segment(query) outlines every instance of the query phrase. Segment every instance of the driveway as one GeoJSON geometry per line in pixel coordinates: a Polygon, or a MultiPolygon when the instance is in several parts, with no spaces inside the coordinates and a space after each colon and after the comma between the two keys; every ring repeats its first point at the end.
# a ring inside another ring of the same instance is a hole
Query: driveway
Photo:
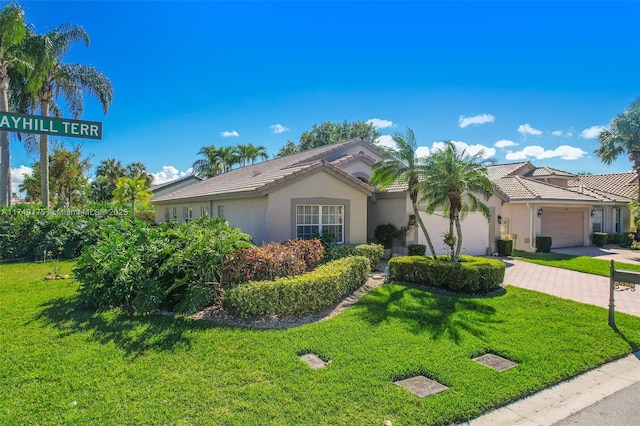
{"type": "MultiPolygon", "coordinates": [[[[525,288],[584,303],[609,308],[609,278],[562,269],[539,265],[510,258],[503,259],[507,266],[504,283],[510,285],[525,288]]],[[[579,248],[561,249],[553,250],[554,252],[589,256],[602,259],[611,259],[622,262],[640,264],[640,252],[627,249],[587,247],[577,247],[579,248]]],[[[615,292],[615,310],[636,316],[640,316],[640,285],[633,291],[627,289],[615,292]]]]}

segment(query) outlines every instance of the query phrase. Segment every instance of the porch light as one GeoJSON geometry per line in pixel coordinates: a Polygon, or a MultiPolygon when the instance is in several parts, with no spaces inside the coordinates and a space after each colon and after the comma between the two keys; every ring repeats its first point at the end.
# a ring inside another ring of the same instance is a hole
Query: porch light
{"type": "Polygon", "coordinates": [[[596,212],[594,211],[596,210],[591,210],[591,214],[590,212],[591,217],[594,217],[596,212]]]}
{"type": "Polygon", "coordinates": [[[543,214],[543,209],[541,208],[539,208],[537,213],[538,217],[541,217],[543,214]]]}
{"type": "Polygon", "coordinates": [[[497,219],[498,224],[501,224],[502,222],[502,217],[503,216],[499,215],[498,214],[497,219]]]}

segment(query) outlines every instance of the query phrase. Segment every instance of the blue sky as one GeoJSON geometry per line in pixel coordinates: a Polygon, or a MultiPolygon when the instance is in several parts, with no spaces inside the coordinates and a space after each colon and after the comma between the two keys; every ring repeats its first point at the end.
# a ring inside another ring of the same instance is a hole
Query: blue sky
{"type": "MultiPolygon", "coordinates": [[[[264,144],[271,156],[290,139],[297,142],[301,133],[324,121],[373,120],[385,136],[413,128],[422,152],[428,153],[438,141],[451,139],[473,151],[482,147],[501,162],[528,161],[572,172],[610,173],[632,170],[626,157],[607,167],[594,157],[597,131],[640,95],[640,2],[418,2],[202,2],[22,1],[27,20],[39,32],[46,32],[64,23],[81,24],[91,36],[91,46],[73,45],[65,61],[87,63],[103,71],[115,85],[114,100],[107,116],[89,95],[83,119],[104,122],[104,140],[82,142],[94,165],[111,156],[123,162],[142,161],[160,182],[188,172],[202,145],[264,144]]],[[[17,142],[12,142],[12,164],[16,184],[33,159],[17,142]]]]}

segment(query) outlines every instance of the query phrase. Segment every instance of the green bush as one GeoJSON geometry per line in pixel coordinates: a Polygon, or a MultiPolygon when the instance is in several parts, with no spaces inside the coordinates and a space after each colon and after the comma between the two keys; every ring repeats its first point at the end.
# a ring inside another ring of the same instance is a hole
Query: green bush
{"type": "Polygon", "coordinates": [[[236,229],[231,229],[223,219],[213,218],[178,224],[168,223],[153,227],[137,221],[129,229],[123,229],[117,222],[103,228],[97,242],[83,251],[74,268],[74,275],[80,283],[79,294],[82,301],[91,306],[99,308],[120,307],[127,311],[141,313],[162,307],[182,312],[191,312],[207,305],[222,291],[219,285],[224,257],[229,251],[249,246],[250,237],[236,229]]]}
{"type": "Polygon", "coordinates": [[[614,244],[618,245],[622,247],[630,247],[635,235],[632,233],[626,232],[628,233],[611,233],[607,234],[607,244],[614,244]]]}
{"type": "Polygon", "coordinates": [[[325,248],[324,257],[324,262],[329,262],[351,256],[362,256],[367,257],[370,261],[371,269],[375,270],[384,255],[384,249],[382,245],[378,244],[362,244],[360,245],[350,245],[332,246],[325,248]]]}
{"type": "Polygon", "coordinates": [[[436,259],[419,256],[403,256],[392,258],[389,262],[390,277],[396,280],[409,282],[418,285],[445,289],[458,292],[481,293],[491,291],[499,288],[504,279],[506,267],[504,262],[496,259],[468,256],[461,256],[459,263],[452,262],[446,257],[441,256],[436,259]]]}
{"type": "Polygon", "coordinates": [[[426,245],[418,244],[412,244],[408,246],[408,255],[411,256],[425,256],[426,250],[426,245]]]}
{"type": "Polygon", "coordinates": [[[599,232],[594,232],[592,238],[594,246],[595,245],[599,247],[602,247],[606,245],[608,240],[608,235],[607,233],[599,232]]]}
{"type": "Polygon", "coordinates": [[[547,236],[540,236],[536,237],[536,252],[548,253],[551,251],[552,245],[552,238],[547,236]]]}
{"type": "Polygon", "coordinates": [[[370,261],[361,255],[337,260],[317,267],[314,271],[294,277],[281,278],[271,281],[258,281],[241,284],[228,290],[224,294],[224,305],[241,317],[252,317],[270,315],[302,315],[312,313],[339,301],[344,295],[360,286],[367,277],[370,270],[370,261]]]}
{"type": "Polygon", "coordinates": [[[393,244],[393,240],[400,236],[400,230],[394,225],[390,223],[386,224],[381,224],[376,227],[374,231],[374,237],[377,242],[382,245],[384,249],[391,249],[393,244]]]}
{"type": "Polygon", "coordinates": [[[512,255],[513,247],[513,240],[509,239],[500,239],[496,240],[497,247],[497,251],[499,256],[510,256],[512,255]]]}

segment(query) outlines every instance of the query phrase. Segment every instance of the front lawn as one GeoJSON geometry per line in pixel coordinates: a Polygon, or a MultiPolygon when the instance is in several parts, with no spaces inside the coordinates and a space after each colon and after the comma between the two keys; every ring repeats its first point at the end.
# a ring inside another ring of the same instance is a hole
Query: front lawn
{"type": "MultiPolygon", "coordinates": [[[[514,258],[521,260],[546,266],[548,266],[608,277],[610,274],[610,260],[598,259],[592,257],[555,253],[532,253],[518,250],[514,250],[512,254],[514,258]]],[[[615,265],[616,269],[622,269],[640,271],[640,265],[620,262],[615,261],[615,265]]]]}
{"type": "MultiPolygon", "coordinates": [[[[231,425],[284,424],[307,425],[375,425],[388,419],[395,425],[439,425],[470,418],[640,348],[640,318],[617,313],[618,333],[607,326],[607,310],[508,286],[506,294],[483,298],[452,297],[395,284],[381,286],[364,297],[360,303],[328,321],[285,330],[255,330],[223,326],[185,318],[156,315],[133,317],[115,310],[98,313],[80,309],[74,297],[78,284],[72,280],[42,281],[52,264],[0,264],[0,335],[0,424],[202,424],[231,425]],[[425,374],[451,387],[448,391],[421,400],[392,382],[417,373],[425,374]],[[490,351],[520,363],[515,368],[500,374],[470,359],[490,351]],[[332,362],[324,369],[312,370],[297,357],[310,350],[332,362]]],[[[72,263],[59,263],[61,274],[69,273],[72,263]]]]}

